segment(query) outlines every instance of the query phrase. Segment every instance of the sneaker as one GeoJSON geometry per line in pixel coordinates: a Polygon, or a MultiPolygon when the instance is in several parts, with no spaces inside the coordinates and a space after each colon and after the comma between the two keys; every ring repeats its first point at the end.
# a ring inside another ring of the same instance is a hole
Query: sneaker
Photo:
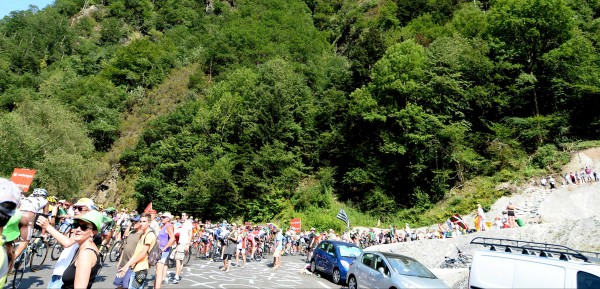
{"type": "Polygon", "coordinates": [[[180,280],[176,279],[174,279],[170,282],[173,282],[170,284],[179,284],[180,280]]]}

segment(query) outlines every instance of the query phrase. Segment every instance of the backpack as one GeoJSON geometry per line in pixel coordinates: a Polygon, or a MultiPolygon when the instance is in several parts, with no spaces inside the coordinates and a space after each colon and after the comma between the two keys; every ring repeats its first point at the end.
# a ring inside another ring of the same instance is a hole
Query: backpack
{"type": "MultiPolygon", "coordinates": [[[[148,263],[150,267],[155,266],[161,258],[162,254],[162,252],[160,248],[158,237],[154,230],[149,231],[153,233],[154,233],[156,237],[157,237],[154,245],[150,250],[148,253],[148,263]]],[[[145,243],[145,237],[144,239],[144,245],[145,243]]]]}

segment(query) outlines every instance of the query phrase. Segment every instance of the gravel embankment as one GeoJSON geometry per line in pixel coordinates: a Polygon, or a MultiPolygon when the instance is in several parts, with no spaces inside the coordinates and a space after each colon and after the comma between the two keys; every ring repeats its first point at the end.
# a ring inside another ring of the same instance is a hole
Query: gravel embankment
{"type": "MultiPolygon", "coordinates": [[[[501,197],[486,214],[487,219],[493,221],[494,217],[500,215],[510,200],[518,207],[516,216],[524,219],[526,226],[519,228],[492,230],[459,236],[455,238],[436,240],[429,240],[374,246],[366,250],[390,251],[406,255],[415,258],[432,270],[435,274],[453,288],[467,288],[467,269],[438,269],[445,256],[455,257],[457,247],[467,254],[472,254],[474,250],[485,250],[482,246],[469,244],[474,237],[480,237],[500,238],[557,244],[584,251],[600,251],[600,195],[600,183],[595,182],[579,185],[560,186],[554,190],[544,190],[538,187],[532,187],[520,188],[518,193],[508,197],[501,197]]],[[[591,149],[574,154],[571,162],[565,167],[566,171],[574,168],[585,167],[588,162],[593,166],[597,165],[600,157],[600,149],[591,149]]],[[[469,226],[473,226],[473,215],[463,216],[469,226]]]]}

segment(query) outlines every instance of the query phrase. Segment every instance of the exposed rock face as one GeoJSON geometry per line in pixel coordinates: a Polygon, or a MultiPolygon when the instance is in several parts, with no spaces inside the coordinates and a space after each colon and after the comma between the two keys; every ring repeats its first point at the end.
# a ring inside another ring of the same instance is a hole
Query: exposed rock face
{"type": "Polygon", "coordinates": [[[117,184],[119,177],[120,164],[116,164],[111,166],[110,172],[108,176],[102,183],[97,186],[95,191],[93,194],[93,198],[97,204],[115,203],[120,203],[120,199],[119,197],[117,184]]]}

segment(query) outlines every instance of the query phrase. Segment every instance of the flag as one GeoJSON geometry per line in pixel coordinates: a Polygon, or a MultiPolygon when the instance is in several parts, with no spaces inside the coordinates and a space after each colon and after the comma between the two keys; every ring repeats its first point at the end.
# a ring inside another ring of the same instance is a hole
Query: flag
{"type": "Polygon", "coordinates": [[[152,207],[152,203],[151,201],[144,210],[143,212],[145,213],[152,214],[156,214],[156,212],[152,207]]]}
{"type": "Polygon", "coordinates": [[[452,223],[459,226],[464,229],[467,230],[469,229],[467,225],[460,216],[459,214],[455,214],[448,219],[448,220],[452,223]]]}
{"type": "Polygon", "coordinates": [[[348,228],[349,226],[349,221],[348,217],[343,209],[341,209],[337,215],[336,217],[341,220],[345,222],[347,225],[348,228]]]}

